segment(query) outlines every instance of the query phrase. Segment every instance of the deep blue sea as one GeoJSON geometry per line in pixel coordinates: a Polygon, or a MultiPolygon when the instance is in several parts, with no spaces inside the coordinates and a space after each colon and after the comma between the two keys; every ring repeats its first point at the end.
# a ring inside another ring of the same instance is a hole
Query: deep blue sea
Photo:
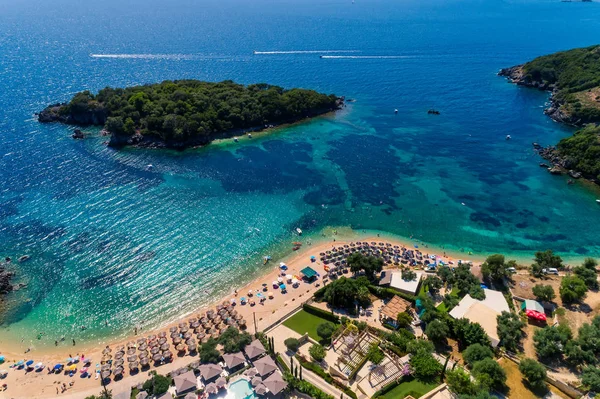
{"type": "Polygon", "coordinates": [[[550,248],[567,257],[600,256],[598,191],[581,183],[568,187],[565,177],[552,176],[542,169],[530,143],[552,144],[572,133],[542,114],[549,94],[514,86],[496,75],[498,70],[546,53],[600,43],[600,4],[551,1],[292,0],[144,1],[0,0],[0,257],[30,255],[30,261],[11,265],[27,288],[9,296],[0,320],[0,341],[24,339],[24,345],[45,346],[61,336],[87,342],[132,331],[134,325],[154,326],[178,314],[200,306],[261,272],[262,255],[285,256],[298,226],[315,239],[339,232],[381,231],[451,249],[483,254],[497,252],[528,258],[535,250],[550,248]],[[236,144],[225,143],[183,152],[128,149],[115,151],[104,146],[101,137],[78,142],[70,138],[70,127],[38,124],[33,114],[48,104],[67,100],[78,91],[149,83],[183,78],[246,83],[266,82],[287,87],[304,87],[357,99],[337,115],[318,119],[236,144]],[[439,109],[441,116],[426,115],[429,108],[439,109]]]}

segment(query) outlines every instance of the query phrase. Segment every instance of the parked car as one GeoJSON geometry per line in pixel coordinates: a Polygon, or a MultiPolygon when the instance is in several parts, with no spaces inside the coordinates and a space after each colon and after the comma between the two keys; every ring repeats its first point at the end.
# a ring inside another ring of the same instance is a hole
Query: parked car
{"type": "Polygon", "coordinates": [[[545,274],[549,274],[558,275],[559,273],[557,269],[555,268],[546,268],[541,271],[545,274]]]}
{"type": "Polygon", "coordinates": [[[507,271],[512,274],[515,274],[517,272],[515,267],[510,267],[506,269],[508,270],[507,271]]]}

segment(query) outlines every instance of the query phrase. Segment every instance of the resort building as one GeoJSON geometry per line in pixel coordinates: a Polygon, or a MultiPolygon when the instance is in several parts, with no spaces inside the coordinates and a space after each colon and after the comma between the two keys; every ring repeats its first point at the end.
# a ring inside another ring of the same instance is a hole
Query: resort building
{"type": "Polygon", "coordinates": [[[259,375],[263,377],[267,376],[273,372],[278,369],[278,368],[274,361],[268,356],[266,356],[254,362],[254,365],[259,375]]]}
{"type": "Polygon", "coordinates": [[[211,381],[212,380],[218,377],[222,372],[223,371],[221,366],[214,364],[207,364],[205,365],[201,365],[200,367],[200,371],[201,375],[205,382],[211,381]]]}
{"type": "Polygon", "coordinates": [[[380,286],[388,286],[396,289],[401,292],[406,294],[415,295],[418,291],[421,281],[424,272],[419,271],[415,271],[416,278],[412,280],[407,280],[402,278],[402,271],[382,271],[379,283],[380,286]]]}
{"type": "Polygon", "coordinates": [[[509,312],[509,306],[504,296],[501,292],[488,289],[484,289],[486,297],[484,300],[477,300],[468,295],[463,298],[458,305],[449,312],[450,316],[456,319],[465,318],[474,323],[479,323],[486,332],[491,341],[493,347],[497,346],[499,342],[497,330],[497,316],[504,311],[509,312]]]}
{"type": "Polygon", "coordinates": [[[197,388],[197,379],[193,371],[189,371],[185,373],[180,375],[179,375],[174,378],[174,383],[176,391],[177,396],[182,396],[188,393],[195,391],[197,388]]]}
{"type": "Polygon", "coordinates": [[[545,311],[544,307],[538,302],[534,300],[526,300],[521,304],[521,309],[527,316],[530,320],[535,321],[546,322],[546,318],[545,311]]]}
{"type": "Polygon", "coordinates": [[[236,352],[238,353],[229,354],[225,354],[222,356],[229,371],[234,371],[242,366],[244,366],[245,362],[245,357],[243,353],[241,352],[236,352]]]}
{"type": "Polygon", "coordinates": [[[379,317],[382,324],[389,324],[397,328],[397,317],[399,313],[406,312],[410,310],[411,306],[410,302],[396,295],[394,295],[391,300],[389,300],[387,304],[386,303],[380,311],[379,317]]]}
{"type": "Polygon", "coordinates": [[[251,361],[256,359],[261,356],[266,352],[265,348],[259,340],[254,340],[252,343],[247,346],[244,350],[246,354],[251,361]]]}

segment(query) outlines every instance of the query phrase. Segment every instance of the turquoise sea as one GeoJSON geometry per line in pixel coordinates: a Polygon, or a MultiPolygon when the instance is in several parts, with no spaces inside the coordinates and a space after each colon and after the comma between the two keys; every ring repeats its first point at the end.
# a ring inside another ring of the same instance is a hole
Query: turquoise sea
{"type": "Polygon", "coordinates": [[[551,248],[568,258],[600,255],[599,237],[594,223],[600,216],[597,190],[580,183],[569,187],[564,177],[551,176],[537,165],[542,161],[532,152],[531,143],[553,144],[572,131],[551,121],[542,113],[548,94],[513,86],[495,75],[499,69],[548,53],[599,42],[600,5],[596,3],[563,3],[559,1],[435,0],[283,0],[155,1],[0,0],[0,257],[30,255],[30,261],[10,265],[27,288],[9,296],[0,317],[0,345],[24,339],[23,346],[42,347],[63,336],[87,343],[132,331],[134,325],[153,326],[206,303],[264,271],[260,257],[269,254],[276,258],[290,252],[296,226],[315,239],[331,235],[332,229],[381,231],[451,249],[483,254],[497,252],[528,259],[535,250],[551,248]],[[67,126],[38,124],[33,115],[49,103],[66,100],[77,91],[156,82],[180,77],[217,81],[228,79],[243,83],[267,82],[287,87],[304,87],[357,99],[341,112],[236,144],[223,143],[203,149],[175,152],[128,149],[117,151],[104,147],[102,138],[74,141],[67,126]],[[440,116],[426,115],[430,107],[442,111],[440,116]]]}

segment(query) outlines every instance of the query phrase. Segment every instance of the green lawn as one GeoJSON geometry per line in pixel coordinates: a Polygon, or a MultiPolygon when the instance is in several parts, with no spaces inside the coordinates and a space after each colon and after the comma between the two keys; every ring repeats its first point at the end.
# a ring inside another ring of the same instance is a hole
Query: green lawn
{"type": "Polygon", "coordinates": [[[310,337],[318,341],[322,340],[317,333],[317,329],[318,325],[328,322],[328,320],[322,318],[314,315],[303,310],[301,310],[283,323],[283,325],[293,330],[302,335],[305,333],[308,333],[310,337]]]}
{"type": "Polygon", "coordinates": [[[415,379],[409,379],[411,380],[406,380],[385,394],[379,397],[385,399],[402,399],[410,395],[416,398],[421,396],[430,391],[439,385],[439,382],[424,383],[415,379]]]}

